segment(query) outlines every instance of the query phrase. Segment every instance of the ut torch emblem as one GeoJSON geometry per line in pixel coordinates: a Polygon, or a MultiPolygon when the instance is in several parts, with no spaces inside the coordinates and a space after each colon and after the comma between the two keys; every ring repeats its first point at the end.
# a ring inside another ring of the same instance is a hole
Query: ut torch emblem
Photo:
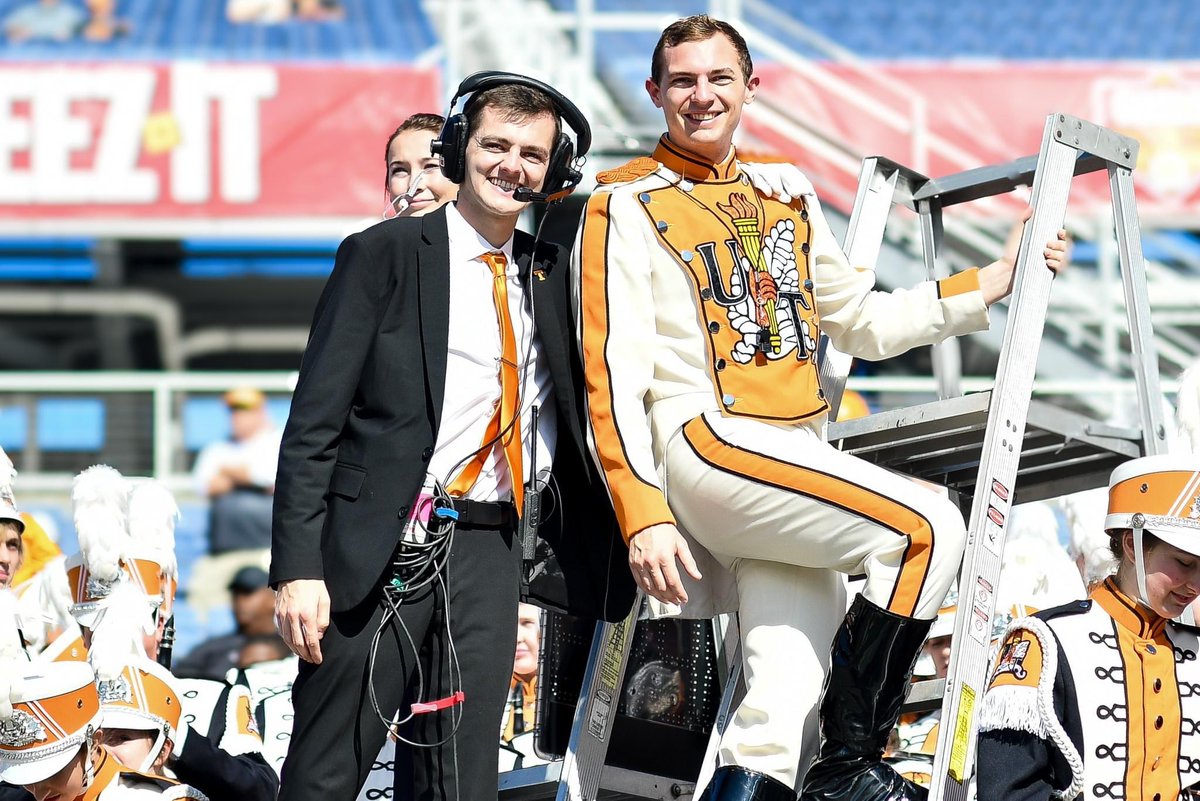
{"type": "Polygon", "coordinates": [[[749,201],[741,192],[730,195],[728,204],[717,203],[718,208],[730,218],[734,226],[742,252],[748,257],[751,292],[755,309],[755,318],[759,328],[759,348],[767,353],[778,354],[782,345],[775,301],[778,294],[778,289],[764,262],[762,251],[762,235],[757,206],[749,201]]]}
{"type": "Polygon", "coordinates": [[[797,261],[795,221],[785,218],[777,221],[765,231],[760,207],[744,194],[736,192],[729,196],[728,203],[717,203],[717,208],[730,219],[736,238],[725,243],[735,259],[727,292],[715,292],[720,283],[711,243],[699,246],[714,287],[714,299],[726,308],[730,325],[740,336],[729,355],[736,363],[747,364],[753,360],[760,364],[779,359],[794,352],[797,360],[807,360],[815,353],[817,330],[803,316],[802,312],[812,312],[811,287],[808,281],[802,291],[797,261]]]}

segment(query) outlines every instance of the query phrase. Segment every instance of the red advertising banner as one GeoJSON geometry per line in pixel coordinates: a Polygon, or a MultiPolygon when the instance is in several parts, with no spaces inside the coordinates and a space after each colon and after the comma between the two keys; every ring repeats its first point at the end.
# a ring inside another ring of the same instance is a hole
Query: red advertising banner
{"type": "MultiPolygon", "coordinates": [[[[1200,65],[1191,62],[1035,63],[890,64],[880,68],[887,83],[842,66],[818,65],[844,84],[845,91],[836,91],[775,63],[760,68],[759,96],[787,108],[797,110],[826,132],[827,140],[843,144],[861,155],[884,155],[933,177],[1038,153],[1047,114],[1058,112],[1076,115],[1138,139],[1141,145],[1135,178],[1141,215],[1163,218],[1200,215],[1200,65]],[[848,96],[872,98],[885,113],[872,113],[848,96]],[[909,128],[892,120],[901,117],[909,128]]],[[[760,122],[749,122],[753,133],[771,147],[795,156],[817,184],[832,184],[839,195],[853,189],[855,179],[833,163],[816,149],[793,146],[760,122]]],[[[1072,195],[1072,208],[1078,209],[1093,201],[1107,201],[1107,182],[1102,174],[1083,179],[1072,195]]]]}
{"type": "MultiPolygon", "coordinates": [[[[408,66],[178,62],[166,63],[0,64],[0,233],[77,232],[137,235],[202,233],[339,235],[350,221],[377,217],[383,204],[384,142],[399,121],[415,111],[443,111],[446,97],[437,69],[408,66]]],[[[761,103],[801,114],[824,134],[806,141],[751,112],[744,128],[758,144],[793,157],[834,205],[845,206],[854,189],[857,161],[864,155],[884,155],[934,176],[1036,153],[1047,113],[1071,113],[1136,137],[1142,143],[1135,180],[1142,217],[1192,217],[1200,213],[1200,65],[1192,63],[967,63],[873,65],[867,72],[842,65],[816,64],[803,73],[772,63],[759,66],[761,103]]],[[[1075,210],[1107,195],[1103,176],[1093,176],[1071,196],[1075,210]]]]}
{"type": "Polygon", "coordinates": [[[437,70],[427,68],[179,62],[167,64],[124,63],[0,65],[0,222],[6,230],[38,229],[37,221],[86,228],[88,221],[134,220],[153,229],[155,221],[260,221],[304,218],[356,218],[377,216],[384,203],[385,138],[411,112],[443,110],[444,102],[437,70]]]}

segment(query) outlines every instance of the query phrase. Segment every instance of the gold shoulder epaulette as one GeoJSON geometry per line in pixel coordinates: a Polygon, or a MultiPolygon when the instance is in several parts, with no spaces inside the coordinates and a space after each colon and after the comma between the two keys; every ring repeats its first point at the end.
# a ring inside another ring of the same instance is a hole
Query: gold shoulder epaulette
{"type": "Polygon", "coordinates": [[[657,170],[660,164],[654,159],[647,156],[640,156],[623,165],[597,174],[597,182],[601,184],[611,184],[632,181],[649,175],[657,170]]]}

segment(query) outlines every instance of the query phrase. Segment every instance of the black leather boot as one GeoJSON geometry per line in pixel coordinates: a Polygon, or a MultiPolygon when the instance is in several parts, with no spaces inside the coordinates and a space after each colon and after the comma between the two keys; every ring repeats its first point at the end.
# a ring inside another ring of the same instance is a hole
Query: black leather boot
{"type": "Polygon", "coordinates": [[[891,729],[895,727],[918,654],[933,621],[902,617],[879,608],[860,594],[853,602],[832,644],[830,671],[826,681],[820,711],[822,741],[819,754],[807,774],[801,795],[802,801],[925,801],[929,791],[903,778],[881,760],[891,729]]]}
{"type": "Polygon", "coordinates": [[[796,801],[797,796],[794,789],[767,775],[738,766],[732,765],[717,768],[708,786],[694,801],[796,801]]]}

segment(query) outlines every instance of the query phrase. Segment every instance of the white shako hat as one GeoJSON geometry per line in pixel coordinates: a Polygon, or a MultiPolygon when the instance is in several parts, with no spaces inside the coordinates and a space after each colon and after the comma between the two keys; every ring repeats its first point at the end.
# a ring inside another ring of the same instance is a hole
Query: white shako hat
{"type": "Polygon", "coordinates": [[[173,550],[169,558],[157,543],[148,543],[135,537],[130,517],[134,485],[113,468],[97,464],[76,476],[72,491],[73,514],[81,551],[67,559],[66,566],[74,602],[70,612],[81,626],[94,628],[115,586],[124,582],[132,583],[151,605],[157,610],[164,602],[170,582],[167,577],[168,568],[174,563],[173,550]]]}
{"type": "MultiPolygon", "coordinates": [[[[28,785],[45,780],[62,770],[79,752],[82,747],[89,747],[100,720],[100,704],[92,668],[85,662],[35,663],[22,664],[9,686],[7,696],[0,698],[0,780],[14,785],[28,785]]],[[[18,662],[0,666],[4,670],[15,669],[18,662]]]]}
{"type": "Polygon", "coordinates": [[[1127,529],[1148,531],[1160,539],[1186,552],[1200,555],[1200,456],[1159,455],[1134,459],[1116,468],[1110,477],[1108,511],[1104,526],[1109,531],[1127,529]]]}

